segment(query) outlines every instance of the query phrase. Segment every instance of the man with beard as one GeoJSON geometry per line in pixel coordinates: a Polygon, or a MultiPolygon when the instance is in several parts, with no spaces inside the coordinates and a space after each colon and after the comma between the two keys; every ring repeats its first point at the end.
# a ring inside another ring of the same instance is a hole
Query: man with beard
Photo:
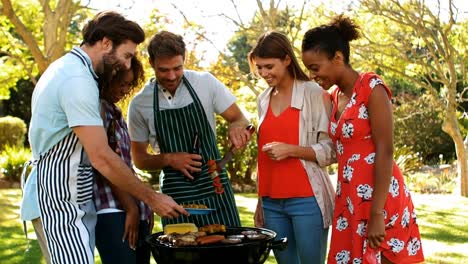
{"type": "Polygon", "coordinates": [[[46,244],[41,248],[50,254],[50,263],[94,263],[94,250],[96,214],[92,199],[94,175],[93,168],[97,170],[113,184],[149,205],[159,216],[171,218],[188,213],[169,196],[157,193],[133,176],[132,171],[108,145],[106,135],[100,113],[98,79],[107,78],[120,68],[129,68],[138,44],[144,41],[145,34],[139,25],[114,12],[100,12],[82,29],[83,39],[81,47],[75,47],[67,54],[50,65],[41,77],[34,90],[32,101],[32,117],[29,130],[29,137],[34,159],[34,167],[26,185],[21,211],[23,220],[42,219],[42,226],[35,224],[36,233],[44,233],[46,244]]]}
{"type": "Polygon", "coordinates": [[[132,100],[129,110],[129,127],[132,155],[134,163],[138,168],[148,170],[163,169],[163,174],[160,181],[161,191],[171,196],[179,203],[204,205],[216,210],[207,215],[182,216],[174,219],[163,219],[163,225],[171,223],[190,222],[200,226],[210,224],[223,224],[229,226],[240,226],[240,221],[231,186],[225,170],[215,173],[210,166],[221,157],[216,144],[215,113],[220,114],[229,124],[229,138],[234,147],[241,148],[247,144],[251,135],[246,129],[248,122],[235,102],[235,97],[223,84],[209,73],[184,70],[185,44],[181,36],[165,31],[153,35],[148,47],[150,62],[157,78],[150,81],[132,100]],[[148,153],[148,145],[160,153],[154,154],[148,153]],[[194,140],[198,137],[200,144],[194,140]]]}

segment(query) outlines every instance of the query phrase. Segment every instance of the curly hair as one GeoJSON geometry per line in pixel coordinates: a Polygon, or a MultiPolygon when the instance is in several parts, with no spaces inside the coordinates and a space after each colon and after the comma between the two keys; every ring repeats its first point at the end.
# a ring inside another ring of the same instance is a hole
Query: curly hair
{"type": "Polygon", "coordinates": [[[130,85],[130,89],[126,93],[124,98],[132,94],[135,88],[139,87],[143,84],[144,80],[144,69],[142,64],[140,60],[135,56],[131,60],[131,69],[125,69],[123,68],[116,72],[116,74],[108,81],[102,81],[99,86],[100,86],[100,98],[109,102],[112,103],[112,88],[114,84],[118,84],[122,81],[126,73],[130,71],[133,73],[133,79],[130,85]]]}
{"type": "Polygon", "coordinates": [[[352,20],[348,17],[343,15],[338,15],[328,24],[322,25],[309,30],[305,34],[302,43],[302,52],[305,52],[309,50],[317,50],[323,52],[328,55],[328,58],[332,58],[338,50],[343,53],[345,63],[349,65],[350,49],[349,42],[360,37],[359,26],[352,20]]]}

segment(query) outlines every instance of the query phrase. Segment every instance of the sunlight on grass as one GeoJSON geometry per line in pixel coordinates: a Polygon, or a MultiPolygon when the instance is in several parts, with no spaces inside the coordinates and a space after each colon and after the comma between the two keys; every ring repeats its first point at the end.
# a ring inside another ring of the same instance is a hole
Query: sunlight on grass
{"type": "MultiPolygon", "coordinates": [[[[427,264],[463,263],[468,257],[468,209],[468,199],[450,195],[430,195],[412,194],[418,214],[418,220],[422,237],[425,256],[427,264]]],[[[29,248],[22,230],[22,224],[19,218],[19,209],[21,193],[20,189],[0,189],[0,240],[0,263],[5,264],[30,263],[44,263],[31,223],[28,223],[29,248]]],[[[236,194],[236,202],[240,213],[243,226],[253,226],[253,213],[255,209],[257,200],[256,194],[236,194]]],[[[159,218],[156,218],[153,233],[161,230],[159,218]]],[[[271,253],[267,264],[277,263],[271,253]]],[[[96,250],[96,264],[101,263],[96,250]]],[[[153,259],[151,263],[155,263],[153,259]]]]}
{"type": "Polygon", "coordinates": [[[424,252],[426,257],[426,263],[465,263],[468,258],[468,209],[468,199],[451,195],[412,195],[417,211],[424,252]]]}
{"type": "Polygon", "coordinates": [[[23,231],[22,223],[19,218],[20,190],[16,189],[5,189],[0,191],[0,240],[2,241],[0,244],[0,263],[45,263],[41,256],[40,248],[35,237],[31,223],[28,224],[29,247],[23,231]]]}

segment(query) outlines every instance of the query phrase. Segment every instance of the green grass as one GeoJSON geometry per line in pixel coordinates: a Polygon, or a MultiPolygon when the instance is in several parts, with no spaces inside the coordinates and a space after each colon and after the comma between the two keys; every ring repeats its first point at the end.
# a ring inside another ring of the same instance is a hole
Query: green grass
{"type": "MultiPolygon", "coordinates": [[[[468,256],[468,209],[468,199],[449,195],[423,195],[413,194],[415,204],[417,208],[419,224],[423,242],[423,246],[427,264],[456,263],[464,263],[468,256]]],[[[25,238],[22,229],[22,224],[19,218],[19,208],[21,193],[19,189],[0,189],[0,263],[5,264],[32,263],[30,264],[45,263],[41,256],[40,249],[34,234],[32,225],[28,222],[29,243],[25,238]]],[[[253,226],[253,213],[256,203],[256,194],[235,195],[243,226],[253,226]]],[[[276,263],[271,255],[266,264],[272,264],[276,263]]],[[[160,225],[156,223],[154,232],[161,230],[160,225]]],[[[96,264],[102,263],[96,253],[96,264]]]]}
{"type": "Polygon", "coordinates": [[[417,208],[418,220],[420,227],[424,251],[426,258],[426,263],[467,263],[468,255],[468,199],[449,195],[413,195],[415,204],[417,208]]]}

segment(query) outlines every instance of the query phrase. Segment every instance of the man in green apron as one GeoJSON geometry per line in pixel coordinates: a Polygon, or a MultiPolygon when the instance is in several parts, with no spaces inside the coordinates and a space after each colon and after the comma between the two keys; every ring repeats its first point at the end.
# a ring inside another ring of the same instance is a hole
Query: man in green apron
{"type": "Polygon", "coordinates": [[[223,224],[229,226],[240,226],[240,220],[230,183],[224,168],[217,177],[213,177],[209,170],[208,161],[219,160],[220,156],[216,143],[215,128],[215,114],[219,114],[230,124],[229,135],[231,143],[237,148],[243,148],[250,139],[250,133],[245,129],[248,122],[235,102],[235,97],[222,83],[209,73],[184,70],[185,44],[181,36],[165,31],[153,35],[148,47],[150,63],[155,72],[156,78],[149,81],[141,91],[133,98],[129,108],[128,119],[132,153],[135,165],[141,169],[150,170],[163,169],[160,181],[161,191],[169,195],[178,203],[186,203],[202,204],[214,209],[212,213],[205,215],[182,216],[172,219],[163,219],[163,225],[174,223],[191,222],[199,226],[210,224],[223,224]],[[200,146],[192,147],[195,134],[200,138],[200,146]],[[148,145],[150,145],[157,154],[148,153],[148,145]]]}

